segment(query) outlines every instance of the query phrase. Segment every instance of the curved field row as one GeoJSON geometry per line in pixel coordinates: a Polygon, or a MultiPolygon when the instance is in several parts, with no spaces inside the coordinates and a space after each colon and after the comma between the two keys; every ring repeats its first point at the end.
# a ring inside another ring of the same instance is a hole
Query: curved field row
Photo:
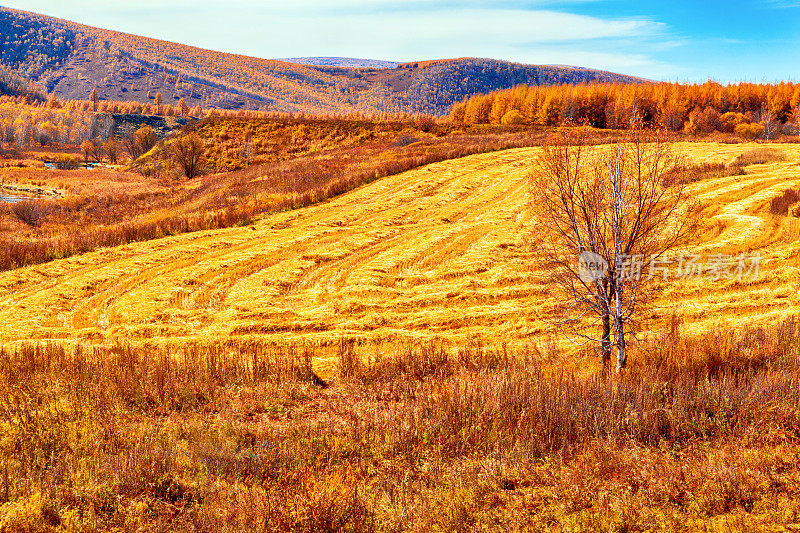
{"type": "MultiPolygon", "coordinates": [[[[490,341],[522,341],[549,332],[553,309],[545,274],[537,266],[537,256],[529,243],[536,238],[536,216],[527,209],[526,175],[537,149],[530,148],[474,156],[435,164],[385,179],[316,206],[266,217],[253,226],[188,234],[113,248],[0,274],[0,341],[28,339],[83,339],[167,342],[252,341],[331,343],[345,337],[380,342],[441,337],[461,342],[477,334],[490,341]]],[[[708,255],[762,252],[761,278],[755,282],[675,280],[665,284],[654,315],[679,314],[695,329],[711,328],[721,321],[748,323],[773,320],[800,307],[798,220],[768,214],[769,201],[790,186],[800,187],[800,147],[785,145],[789,161],[748,167],[747,175],[705,180],[691,186],[692,194],[706,206],[706,231],[693,251],[708,255]]],[[[678,144],[675,148],[694,161],[729,161],[752,145],[678,144]]]]}

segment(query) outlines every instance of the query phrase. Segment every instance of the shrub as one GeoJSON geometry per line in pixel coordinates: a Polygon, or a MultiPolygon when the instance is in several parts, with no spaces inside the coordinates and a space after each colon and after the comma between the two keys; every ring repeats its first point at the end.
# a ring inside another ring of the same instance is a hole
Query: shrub
{"type": "Polygon", "coordinates": [[[709,162],[696,165],[681,165],[669,170],[662,175],[662,184],[667,187],[696,182],[703,179],[724,177],[745,174],[742,166],[736,164],[726,165],[723,163],[713,163],[709,162]]]}
{"type": "Polygon", "coordinates": [[[38,227],[46,217],[49,212],[49,205],[44,202],[36,200],[27,200],[13,204],[12,211],[19,220],[33,227],[38,227]]]}
{"type": "Polygon", "coordinates": [[[800,206],[800,195],[797,191],[790,189],[785,191],[782,195],[772,199],[770,203],[770,211],[772,214],[786,216],[799,216],[799,214],[795,214],[800,206]]]}
{"type": "Polygon", "coordinates": [[[420,140],[416,137],[409,135],[404,134],[397,137],[392,146],[397,147],[404,147],[409,146],[419,141],[420,140]]]}
{"type": "Polygon", "coordinates": [[[501,123],[507,125],[519,125],[524,123],[525,119],[523,115],[519,111],[512,109],[503,115],[501,119],[501,123]]]}
{"type": "Polygon", "coordinates": [[[719,127],[720,131],[728,133],[733,133],[736,127],[742,124],[748,123],[747,118],[743,114],[735,112],[726,112],[719,118],[719,127]]]}
{"type": "Polygon", "coordinates": [[[734,127],[734,132],[735,134],[745,139],[750,140],[754,140],[764,134],[764,127],[759,124],[752,123],[750,124],[740,124],[734,127]]]}
{"type": "Polygon", "coordinates": [[[53,163],[57,169],[62,170],[73,170],[79,168],[79,163],[74,157],[65,154],[61,154],[54,158],[53,163]]]}
{"type": "Polygon", "coordinates": [[[731,165],[744,166],[758,164],[764,164],[774,162],[779,162],[787,160],[787,156],[786,153],[779,149],[770,147],[764,147],[746,151],[742,155],[738,155],[731,165]]]}

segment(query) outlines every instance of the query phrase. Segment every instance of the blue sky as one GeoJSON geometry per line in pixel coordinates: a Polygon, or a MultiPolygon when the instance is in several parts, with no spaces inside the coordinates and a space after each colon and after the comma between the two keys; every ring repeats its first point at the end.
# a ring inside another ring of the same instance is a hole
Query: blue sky
{"type": "Polygon", "coordinates": [[[247,0],[0,0],[1,5],[47,14],[87,24],[213,49],[262,57],[343,56],[403,61],[464,56],[489,57],[529,63],[563,64],[593,67],[662,80],[685,81],[775,81],[800,79],[800,0],[675,0],[660,2],[627,0],[517,1],[513,0],[453,2],[426,0],[285,0],[279,2],[247,0]]]}

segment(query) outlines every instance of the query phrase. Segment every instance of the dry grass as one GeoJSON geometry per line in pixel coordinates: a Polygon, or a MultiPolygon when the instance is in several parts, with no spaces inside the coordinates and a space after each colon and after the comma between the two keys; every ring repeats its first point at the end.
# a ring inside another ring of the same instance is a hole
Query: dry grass
{"type": "Polygon", "coordinates": [[[788,157],[785,151],[774,147],[761,147],[746,151],[735,158],[732,164],[740,167],[757,164],[765,164],[786,161],[788,157]]]}
{"type": "Polygon", "coordinates": [[[662,183],[668,187],[693,183],[701,180],[741,175],[745,174],[743,166],[737,163],[726,164],[719,162],[707,162],[705,163],[690,165],[680,165],[666,172],[662,176],[662,183]]]}
{"type": "MultiPolygon", "coordinates": [[[[343,338],[378,344],[440,337],[459,343],[480,334],[489,342],[521,343],[550,335],[557,308],[536,255],[536,216],[527,209],[525,178],[538,148],[524,148],[445,161],[382,179],[315,206],[269,215],[247,227],[197,232],[113,248],[0,274],[0,335],[5,340],[81,338],[101,339],[124,338],[133,343],[207,342],[218,339],[235,342],[264,339],[280,343],[301,341],[314,346],[333,346],[343,338]]],[[[792,313],[800,304],[795,287],[799,275],[792,259],[797,252],[797,219],[770,215],[769,201],[789,187],[800,187],[792,162],[747,166],[747,174],[709,177],[689,185],[692,196],[703,204],[706,226],[698,242],[687,250],[707,257],[716,254],[762,253],[761,276],[758,282],[673,280],[665,286],[651,313],[658,318],[676,312],[693,332],[712,331],[722,322],[768,324],[792,313]]],[[[729,163],[752,146],[683,142],[675,148],[686,156],[687,165],[729,163]]],[[[800,158],[798,146],[780,145],[790,158],[800,158]]],[[[268,178],[280,183],[289,175],[277,171],[268,178]]],[[[159,220],[149,220],[155,236],[159,235],[159,220]]],[[[256,174],[242,180],[245,191],[256,174]]]]}
{"type": "MultiPolygon", "coordinates": [[[[688,189],[704,205],[706,225],[700,239],[685,251],[705,254],[762,253],[762,277],[756,281],[673,280],[664,285],[652,311],[651,332],[642,331],[627,373],[603,375],[588,352],[563,347],[550,336],[549,320],[558,311],[535,253],[536,216],[527,209],[526,178],[534,147],[444,161],[379,180],[311,207],[272,214],[249,226],[198,232],[107,249],[0,273],[0,428],[0,531],[170,530],[175,531],[500,531],[787,530],[799,524],[800,351],[796,219],[770,215],[769,201],[788,187],[797,188],[798,146],[781,145],[788,160],[746,165],[742,174],[715,173],[753,147],[707,143],[676,143],[689,168],[713,169],[688,189]]],[[[255,174],[242,176],[241,191],[249,190],[255,174]]]]}
{"type": "Polygon", "coordinates": [[[784,528],[796,522],[800,508],[792,503],[800,480],[798,465],[800,328],[794,319],[774,328],[719,332],[714,336],[687,338],[675,327],[653,340],[646,354],[623,376],[577,373],[557,361],[561,355],[532,346],[524,353],[478,343],[455,349],[428,343],[371,355],[363,346],[343,342],[337,349],[340,378],[329,388],[314,386],[307,353],[287,347],[280,358],[267,358],[277,347],[252,346],[233,350],[222,345],[188,346],[177,352],[121,346],[94,348],[24,345],[3,354],[0,370],[0,422],[3,426],[0,526],[4,531],[73,531],[135,528],[141,531],[387,531],[592,529],[641,530],[659,523],[662,530],[675,530],[690,522],[694,528],[714,528],[720,524],[784,528]]]}
{"type": "MultiPolygon", "coordinates": [[[[235,168],[244,164],[241,158],[246,132],[250,132],[253,162],[267,161],[242,170],[181,181],[167,148],[161,147],[132,166],[146,176],[104,169],[79,172],[75,171],[7,172],[9,182],[18,182],[22,173],[26,182],[18,185],[42,194],[54,189],[69,191],[70,197],[48,203],[47,216],[38,217],[35,226],[7,213],[10,224],[0,236],[0,270],[50,261],[104,247],[143,241],[169,235],[249,224],[260,215],[312,205],[383,177],[432,163],[474,154],[540,143],[548,134],[543,131],[516,131],[495,127],[474,127],[470,133],[432,125],[413,126],[417,121],[384,123],[380,122],[297,119],[245,120],[227,119],[203,122],[197,127],[211,142],[204,157],[217,167],[235,168]],[[425,132],[426,140],[410,145],[398,145],[392,141],[406,131],[425,132]],[[218,135],[224,136],[230,142],[216,143],[218,135]],[[233,152],[237,161],[228,162],[233,152]],[[15,218],[24,224],[14,226],[15,218]]],[[[596,141],[610,136],[598,133],[596,141]]]]}

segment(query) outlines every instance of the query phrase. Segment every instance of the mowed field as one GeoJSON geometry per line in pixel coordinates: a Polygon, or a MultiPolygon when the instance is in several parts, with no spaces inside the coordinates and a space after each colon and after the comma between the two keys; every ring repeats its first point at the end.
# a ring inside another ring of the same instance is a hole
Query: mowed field
{"type": "MultiPolygon", "coordinates": [[[[251,226],[187,234],[113,248],[0,274],[0,341],[44,340],[173,344],[219,342],[333,345],[343,338],[379,344],[439,338],[457,343],[479,336],[488,343],[524,343],[548,338],[556,315],[552,292],[534,245],[539,237],[535,214],[528,209],[526,176],[539,149],[527,148],[479,155],[434,164],[381,180],[321,204],[265,217],[251,226]]],[[[704,255],[761,252],[761,273],[757,281],[668,280],[648,316],[661,320],[675,312],[692,332],[712,330],[720,324],[749,325],[773,322],[800,310],[800,219],[770,215],[768,202],[788,188],[800,188],[800,145],[772,145],[787,153],[787,161],[746,167],[746,175],[709,179],[690,185],[691,194],[705,206],[703,233],[690,251],[704,255]]],[[[693,162],[727,162],[758,145],[699,143],[678,143],[673,148],[693,162]]]]}

